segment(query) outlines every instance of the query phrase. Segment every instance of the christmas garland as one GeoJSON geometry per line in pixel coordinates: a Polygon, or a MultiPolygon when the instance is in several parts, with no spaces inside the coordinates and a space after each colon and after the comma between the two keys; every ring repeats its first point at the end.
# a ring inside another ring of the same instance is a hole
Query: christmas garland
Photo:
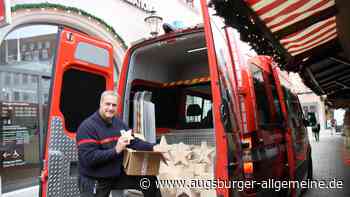
{"type": "Polygon", "coordinates": [[[37,4],[19,4],[12,7],[11,8],[11,12],[15,12],[20,10],[31,9],[40,9],[44,8],[49,9],[55,9],[55,8],[59,10],[70,11],[83,16],[88,17],[92,19],[97,21],[102,24],[106,27],[108,31],[112,32],[115,36],[121,43],[126,50],[127,46],[124,41],[116,32],[113,27],[107,24],[106,22],[99,18],[90,14],[83,10],[73,7],[66,6],[58,4],[46,3],[39,3],[37,4]]]}

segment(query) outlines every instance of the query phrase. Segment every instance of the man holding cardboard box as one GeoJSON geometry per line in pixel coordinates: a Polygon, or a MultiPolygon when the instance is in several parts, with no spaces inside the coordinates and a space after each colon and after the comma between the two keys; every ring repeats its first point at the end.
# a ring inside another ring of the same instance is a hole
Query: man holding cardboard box
{"type": "Polygon", "coordinates": [[[145,152],[156,153],[160,154],[161,150],[160,146],[149,143],[133,137],[134,136],[127,132],[128,128],[123,121],[115,117],[117,110],[117,101],[118,95],[112,91],[104,91],[101,96],[99,110],[82,122],[77,131],[76,141],[78,146],[79,168],[79,189],[82,197],[108,197],[112,189],[136,189],[142,191],[145,197],[156,197],[161,196],[159,189],[156,186],[156,176],[131,176],[126,174],[122,166],[124,154],[129,155],[128,152],[124,153],[128,148],[145,152]],[[148,189],[142,189],[139,181],[143,178],[147,178],[150,184],[148,189]]]}

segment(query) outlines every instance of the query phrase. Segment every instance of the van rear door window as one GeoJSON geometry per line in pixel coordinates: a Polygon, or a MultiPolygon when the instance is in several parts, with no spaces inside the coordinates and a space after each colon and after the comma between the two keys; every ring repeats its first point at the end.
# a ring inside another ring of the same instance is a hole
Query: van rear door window
{"type": "Polygon", "coordinates": [[[259,127],[265,128],[266,127],[277,127],[283,125],[281,124],[282,118],[282,114],[280,104],[278,97],[276,88],[272,74],[265,72],[260,68],[251,63],[250,68],[252,75],[254,88],[258,119],[259,127]]]}
{"type": "Polygon", "coordinates": [[[292,92],[289,88],[283,86],[282,88],[284,93],[287,111],[288,113],[288,118],[289,124],[291,128],[293,142],[294,148],[296,154],[296,158],[297,166],[299,166],[302,164],[306,157],[306,148],[305,144],[306,144],[308,139],[307,132],[306,128],[304,126],[302,121],[304,118],[302,110],[297,96],[294,94],[292,92]]]}
{"type": "Polygon", "coordinates": [[[263,75],[263,71],[259,68],[254,65],[251,66],[254,86],[255,96],[257,109],[258,117],[258,121],[259,125],[266,125],[270,123],[271,119],[268,102],[269,104],[268,97],[266,90],[263,75]]]}
{"type": "Polygon", "coordinates": [[[109,54],[107,50],[88,43],[81,42],[77,45],[74,56],[77,59],[82,60],[86,62],[98,65],[104,67],[108,67],[109,65],[109,54]]]}

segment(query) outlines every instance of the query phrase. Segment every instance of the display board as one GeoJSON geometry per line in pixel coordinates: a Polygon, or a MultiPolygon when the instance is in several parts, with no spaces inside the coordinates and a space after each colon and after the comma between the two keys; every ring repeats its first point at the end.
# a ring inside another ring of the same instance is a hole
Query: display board
{"type": "Polygon", "coordinates": [[[23,165],[25,164],[24,155],[24,145],[30,143],[30,136],[35,135],[38,130],[38,105],[30,103],[1,102],[0,103],[1,120],[0,127],[0,163],[0,167],[3,168],[14,166],[23,165]]]}

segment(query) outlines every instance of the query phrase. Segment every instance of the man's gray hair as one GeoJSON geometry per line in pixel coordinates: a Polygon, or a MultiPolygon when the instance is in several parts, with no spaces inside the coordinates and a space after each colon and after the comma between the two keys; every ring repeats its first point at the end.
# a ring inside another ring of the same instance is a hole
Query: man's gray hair
{"type": "Polygon", "coordinates": [[[104,97],[108,95],[115,96],[117,98],[117,102],[119,100],[119,96],[117,92],[112,90],[108,90],[104,91],[101,95],[100,100],[100,104],[101,104],[104,97]]]}

